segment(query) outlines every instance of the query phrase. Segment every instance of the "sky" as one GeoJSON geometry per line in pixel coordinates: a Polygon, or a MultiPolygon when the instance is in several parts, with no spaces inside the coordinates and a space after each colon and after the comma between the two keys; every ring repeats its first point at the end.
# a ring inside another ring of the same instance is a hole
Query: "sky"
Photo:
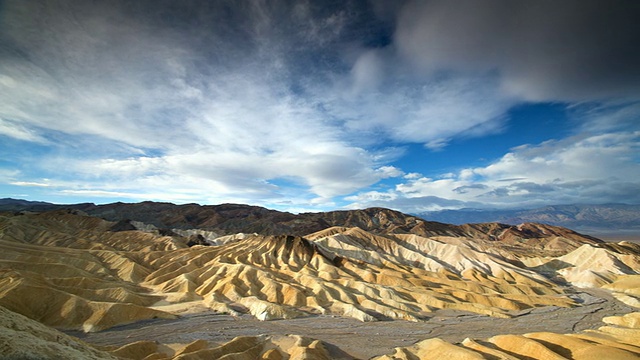
{"type": "Polygon", "coordinates": [[[0,196],[58,203],[159,201],[206,204],[241,203],[294,212],[321,211],[381,206],[411,213],[449,209],[523,209],[548,205],[621,203],[640,204],[640,25],[640,1],[494,1],[308,1],[214,0],[92,1],[0,0],[0,196]]]}

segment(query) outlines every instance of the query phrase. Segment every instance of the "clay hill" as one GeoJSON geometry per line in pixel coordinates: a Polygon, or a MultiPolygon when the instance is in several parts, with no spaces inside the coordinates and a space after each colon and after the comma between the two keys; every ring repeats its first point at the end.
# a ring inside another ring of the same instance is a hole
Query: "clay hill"
{"type": "Polygon", "coordinates": [[[579,289],[594,289],[613,299],[625,312],[605,319],[589,331],[563,334],[544,332],[508,334],[469,339],[456,344],[430,337],[411,345],[399,344],[393,352],[374,354],[384,359],[448,358],[529,359],[599,358],[628,359],[640,357],[640,315],[632,310],[640,305],[640,246],[629,242],[609,243],[562,228],[530,223],[514,226],[492,223],[457,226],[431,222],[383,208],[296,215],[243,205],[206,206],[147,203],[138,204],[82,205],[50,210],[48,204],[24,204],[0,215],[0,353],[7,358],[62,358],[199,359],[310,359],[355,358],[338,346],[298,334],[261,335],[249,334],[224,342],[209,341],[206,337],[187,342],[158,342],[150,325],[145,327],[149,339],[113,346],[92,345],[58,331],[93,333],[151,320],[153,324],[174,324],[191,319],[193,314],[223,314],[260,321],[310,320],[328,316],[374,322],[427,324],[443,311],[460,316],[476,316],[505,321],[526,317],[531,311],[578,308],[597,301],[579,289]]]}

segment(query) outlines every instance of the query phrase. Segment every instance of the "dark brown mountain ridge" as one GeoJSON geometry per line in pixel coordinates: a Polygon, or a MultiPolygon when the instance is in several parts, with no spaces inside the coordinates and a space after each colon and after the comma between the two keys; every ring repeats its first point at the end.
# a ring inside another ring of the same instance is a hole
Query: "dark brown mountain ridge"
{"type": "Polygon", "coordinates": [[[127,222],[134,221],[150,224],[160,229],[199,229],[213,231],[220,235],[240,233],[257,233],[263,235],[283,235],[302,236],[336,226],[345,227],[355,227],[377,234],[414,234],[427,237],[442,236],[471,238],[489,241],[507,241],[512,242],[559,237],[574,240],[600,242],[597,238],[577,233],[562,227],[533,223],[510,225],[498,223],[486,223],[454,225],[431,221],[390,209],[376,207],[358,210],[345,210],[325,212],[293,214],[251,205],[237,204],[204,205],[194,204],[175,205],[171,203],[147,201],[138,203],[125,203],[119,202],[101,205],[87,203],[63,205],[8,199],[1,199],[0,204],[0,211],[32,211],[39,212],[60,209],[78,210],[90,215],[117,222],[119,228],[128,229],[127,222]]]}

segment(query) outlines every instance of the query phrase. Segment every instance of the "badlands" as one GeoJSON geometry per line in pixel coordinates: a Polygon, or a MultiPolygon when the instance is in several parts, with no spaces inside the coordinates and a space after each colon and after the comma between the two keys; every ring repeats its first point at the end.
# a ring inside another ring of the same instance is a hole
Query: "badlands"
{"type": "Polygon", "coordinates": [[[427,221],[383,208],[297,215],[241,205],[222,205],[215,207],[145,203],[13,209],[0,214],[0,359],[491,359],[638,359],[640,350],[640,245],[632,242],[607,243],[563,228],[531,223],[514,226],[493,223],[456,226],[427,221]]]}

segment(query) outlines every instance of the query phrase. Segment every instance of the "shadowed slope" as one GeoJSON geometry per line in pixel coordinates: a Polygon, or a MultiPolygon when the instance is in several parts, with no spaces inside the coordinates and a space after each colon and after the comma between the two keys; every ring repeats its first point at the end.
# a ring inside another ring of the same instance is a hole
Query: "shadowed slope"
{"type": "Polygon", "coordinates": [[[40,360],[55,359],[116,360],[116,357],[106,352],[97,350],[88,344],[50,328],[38,322],[4,308],[0,305],[0,352],[0,356],[4,359],[36,359],[40,360]]]}
{"type": "MultiPolygon", "coordinates": [[[[232,314],[247,313],[261,320],[284,319],[321,314],[334,314],[366,321],[399,319],[418,321],[430,318],[434,310],[451,309],[504,318],[520,316],[532,307],[553,306],[568,307],[577,305],[558,283],[610,289],[616,297],[631,305],[638,300],[639,252],[637,244],[604,244],[564,229],[533,224],[511,227],[498,224],[479,224],[457,227],[436,223],[429,238],[425,222],[374,209],[357,212],[335,212],[323,221],[357,223],[365,227],[380,226],[373,232],[350,226],[329,227],[302,237],[287,235],[268,236],[260,235],[224,236],[212,246],[187,246],[188,239],[171,232],[129,230],[127,224],[106,221],[74,211],[60,211],[38,214],[0,214],[0,305],[50,326],[94,332],[121,324],[156,318],[175,318],[179,313],[209,309],[232,314]]],[[[637,355],[638,317],[634,314],[604,320],[609,324],[596,331],[573,336],[544,333],[506,335],[454,345],[433,338],[398,350],[396,358],[439,356],[525,358],[536,352],[553,357],[587,356],[582,347],[595,354],[611,353],[620,358],[637,355]]],[[[228,351],[236,351],[236,358],[331,358],[321,343],[299,337],[257,337],[242,337],[218,348],[197,342],[179,350],[147,342],[112,350],[120,356],[128,354],[136,358],[195,358],[228,356],[228,351]]]]}
{"type": "Polygon", "coordinates": [[[97,331],[119,324],[154,318],[175,318],[170,314],[147,307],[162,298],[151,296],[148,290],[137,284],[152,272],[153,267],[149,263],[138,260],[139,255],[152,249],[176,248],[176,244],[172,238],[160,238],[140,232],[114,233],[106,230],[111,224],[100,219],[61,212],[38,215],[4,216],[0,218],[0,305],[49,325],[67,329],[82,329],[86,331],[97,331]],[[129,246],[138,251],[132,252],[120,251],[129,246]]]}
{"type": "Polygon", "coordinates": [[[414,235],[375,235],[358,228],[335,228],[310,236],[313,241],[293,236],[254,236],[231,238],[221,246],[186,248],[184,238],[164,236],[138,231],[111,231],[114,223],[64,211],[49,213],[2,217],[0,245],[4,250],[0,258],[0,267],[6,274],[0,288],[0,302],[11,309],[54,326],[94,331],[122,323],[157,317],[170,317],[166,312],[192,311],[188,307],[198,308],[194,301],[218,311],[232,313],[247,312],[262,320],[297,317],[307,314],[336,314],[368,321],[387,319],[421,320],[435,309],[454,309],[507,318],[512,311],[547,305],[572,306],[573,301],[562,295],[562,290],[535,272],[515,266],[496,255],[480,252],[468,247],[445,243],[414,235]]]}

